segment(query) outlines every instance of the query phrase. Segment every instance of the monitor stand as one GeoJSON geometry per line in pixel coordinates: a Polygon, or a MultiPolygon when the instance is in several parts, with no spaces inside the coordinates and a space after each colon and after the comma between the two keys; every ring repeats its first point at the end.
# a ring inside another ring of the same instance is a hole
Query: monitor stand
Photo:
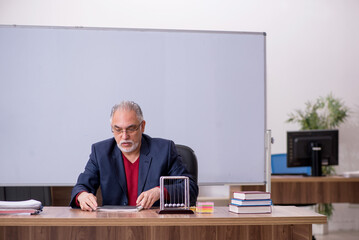
{"type": "Polygon", "coordinates": [[[321,148],[318,143],[314,142],[311,143],[312,161],[312,176],[322,176],[322,167],[321,152],[321,148]]]}

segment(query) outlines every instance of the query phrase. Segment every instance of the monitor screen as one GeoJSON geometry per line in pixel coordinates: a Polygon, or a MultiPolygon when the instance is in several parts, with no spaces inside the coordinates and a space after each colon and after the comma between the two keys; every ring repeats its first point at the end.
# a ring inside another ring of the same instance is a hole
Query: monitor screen
{"type": "Polygon", "coordinates": [[[313,168],[321,168],[321,166],[332,165],[338,165],[338,130],[306,130],[302,131],[287,131],[287,167],[312,166],[312,175],[316,176],[321,175],[321,169],[316,169],[316,172],[313,172],[313,168]]]}

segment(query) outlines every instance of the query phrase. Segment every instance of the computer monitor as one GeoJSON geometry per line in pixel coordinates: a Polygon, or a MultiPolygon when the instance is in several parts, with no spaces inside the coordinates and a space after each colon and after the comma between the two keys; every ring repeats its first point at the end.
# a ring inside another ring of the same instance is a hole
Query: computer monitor
{"type": "Polygon", "coordinates": [[[305,130],[301,131],[287,131],[287,167],[312,166],[312,176],[322,176],[322,165],[338,165],[338,130],[305,130]]]}

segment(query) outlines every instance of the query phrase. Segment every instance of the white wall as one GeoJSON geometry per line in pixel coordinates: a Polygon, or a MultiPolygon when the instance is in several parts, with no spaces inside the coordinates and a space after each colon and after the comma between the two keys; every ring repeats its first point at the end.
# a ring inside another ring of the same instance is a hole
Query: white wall
{"type": "Polygon", "coordinates": [[[276,141],[272,149],[272,153],[284,153],[286,149],[286,130],[299,130],[299,126],[285,123],[288,113],[295,109],[304,108],[304,102],[332,93],[343,100],[353,111],[349,121],[340,127],[340,166],[336,168],[338,173],[351,170],[359,170],[359,93],[359,13],[359,1],[355,0],[253,0],[249,1],[239,0],[179,0],[175,1],[163,0],[140,1],[132,0],[113,0],[109,1],[87,0],[31,0],[0,0],[0,24],[71,26],[146,28],[187,29],[245,31],[267,31],[267,104],[267,125],[276,141]]]}

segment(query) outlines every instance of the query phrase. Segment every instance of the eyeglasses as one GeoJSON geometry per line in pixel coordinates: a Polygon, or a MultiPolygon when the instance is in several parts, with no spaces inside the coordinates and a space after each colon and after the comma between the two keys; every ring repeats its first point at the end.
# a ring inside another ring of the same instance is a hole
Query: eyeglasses
{"type": "Polygon", "coordinates": [[[116,126],[114,127],[112,127],[112,132],[117,135],[121,135],[126,132],[126,134],[130,135],[131,134],[132,134],[138,130],[143,122],[142,120],[141,123],[137,125],[132,125],[128,127],[125,129],[120,128],[116,126]]]}

